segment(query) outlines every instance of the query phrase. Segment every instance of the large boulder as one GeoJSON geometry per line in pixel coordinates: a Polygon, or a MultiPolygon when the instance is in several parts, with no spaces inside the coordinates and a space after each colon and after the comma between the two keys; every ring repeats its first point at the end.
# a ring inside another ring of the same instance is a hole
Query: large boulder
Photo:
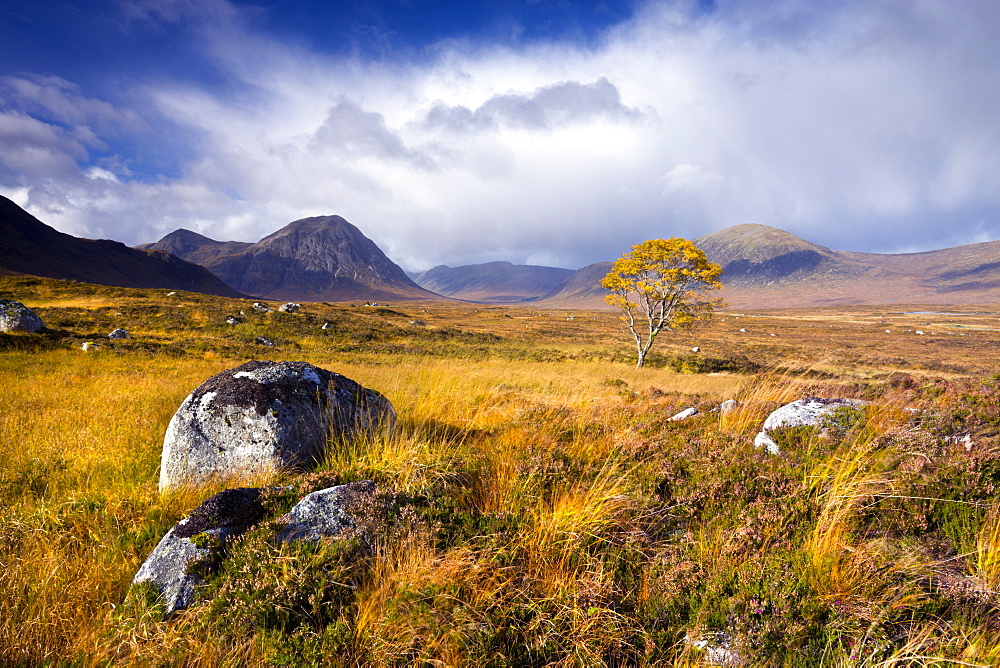
{"type": "Polygon", "coordinates": [[[210,568],[221,556],[227,541],[249,529],[264,517],[265,509],[259,501],[262,489],[239,488],[223,491],[209,498],[178,523],[166,534],[140,568],[133,580],[133,586],[148,583],[154,588],[165,607],[165,614],[168,618],[178,610],[188,607],[193,600],[196,586],[203,583],[202,573],[210,568]]]}
{"type": "Polygon", "coordinates": [[[166,430],[161,460],[160,489],[201,484],[211,480],[266,473],[288,468],[307,467],[322,459],[330,442],[354,437],[394,426],[395,412],[390,402],[377,392],[363,387],[351,379],[304,362],[251,361],[211,377],[187,397],[175,413],[166,430]]]}
{"type": "Polygon", "coordinates": [[[30,333],[36,333],[44,328],[43,322],[35,312],[18,301],[10,299],[0,299],[0,332],[11,332],[16,331],[30,333]]]}
{"type": "Polygon", "coordinates": [[[857,399],[844,398],[828,399],[810,397],[789,403],[775,410],[766,418],[761,432],[756,435],[754,442],[755,447],[765,448],[772,454],[777,454],[779,448],[768,432],[784,427],[793,427],[804,426],[821,427],[825,419],[841,408],[858,408],[864,406],[867,402],[857,399]]]}

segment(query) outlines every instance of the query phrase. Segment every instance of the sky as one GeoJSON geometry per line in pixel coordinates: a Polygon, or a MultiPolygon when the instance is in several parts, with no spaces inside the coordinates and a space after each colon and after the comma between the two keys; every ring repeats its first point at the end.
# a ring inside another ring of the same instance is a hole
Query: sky
{"type": "Polygon", "coordinates": [[[496,3],[437,0],[91,0],[84,2],[0,0],[0,191],[44,222],[73,235],[144,244],[182,227],[218,240],[258,241],[296,218],[341,214],[408,271],[500,260],[574,268],[616,257],[649,238],[694,237],[744,222],[771,225],[837,250],[911,252],[1000,239],[1000,2],[985,0],[511,0],[496,3]]]}

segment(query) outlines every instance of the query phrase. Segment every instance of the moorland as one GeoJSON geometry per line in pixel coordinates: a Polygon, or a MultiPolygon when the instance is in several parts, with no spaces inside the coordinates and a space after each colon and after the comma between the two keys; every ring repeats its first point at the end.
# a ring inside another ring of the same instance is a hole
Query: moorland
{"type": "Polygon", "coordinates": [[[0,334],[0,663],[7,665],[697,665],[728,660],[750,665],[994,665],[1000,661],[1000,314],[994,306],[885,305],[723,312],[696,330],[663,335],[644,369],[635,369],[630,341],[613,312],[444,302],[306,302],[299,313],[256,313],[247,300],[157,289],[117,288],[21,276],[0,278],[0,296],[20,300],[40,314],[48,329],[40,334],[0,334]],[[274,545],[252,531],[231,546],[229,558],[189,609],[165,623],[155,601],[128,595],[132,575],[168,529],[218,487],[158,493],[157,474],[164,429],[182,399],[209,376],[251,359],[304,360],[348,376],[390,398],[400,418],[397,432],[338,445],[314,472],[244,481],[252,485],[292,485],[301,492],[353,480],[376,480],[385,508],[372,551],[342,544],[274,545]],[[777,434],[778,456],[753,448],[753,438],[770,410],[808,396],[865,398],[866,408],[839,413],[823,430],[796,427],[777,434]],[[726,398],[741,402],[735,413],[710,412],[726,398]],[[702,414],[679,422],[669,418],[692,405],[702,414]],[[108,341],[108,331],[127,328],[133,338],[108,341]]]}

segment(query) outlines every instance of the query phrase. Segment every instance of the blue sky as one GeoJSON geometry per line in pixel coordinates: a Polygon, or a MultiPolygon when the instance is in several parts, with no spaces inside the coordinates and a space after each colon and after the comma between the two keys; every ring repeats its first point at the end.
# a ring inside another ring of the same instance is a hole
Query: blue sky
{"type": "Polygon", "coordinates": [[[1000,239],[1000,43],[1000,4],[990,0],[714,0],[633,0],[479,3],[413,0],[340,2],[196,0],[94,0],[86,3],[0,1],[0,191],[52,226],[73,234],[141,244],[183,226],[217,239],[254,241],[299,217],[342,214],[408,270],[496,260],[574,267],[615,257],[645,238],[698,235],[747,221],[772,225],[837,249],[902,252],[1000,239]]]}

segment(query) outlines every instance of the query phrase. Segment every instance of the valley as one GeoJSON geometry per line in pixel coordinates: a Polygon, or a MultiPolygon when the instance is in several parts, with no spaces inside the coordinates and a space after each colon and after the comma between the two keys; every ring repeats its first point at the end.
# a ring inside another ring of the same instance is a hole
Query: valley
{"type": "Polygon", "coordinates": [[[0,277],[0,297],[18,298],[39,314],[49,329],[37,334],[0,333],[0,504],[0,587],[0,646],[6,663],[314,664],[335,657],[339,665],[434,663],[702,665],[726,656],[750,665],[794,663],[802,654],[870,665],[910,665],[925,659],[987,666],[1000,658],[995,461],[1000,454],[1000,311],[988,305],[940,308],[924,304],[723,311],[699,330],[662,335],[645,369],[635,369],[630,340],[611,311],[435,301],[306,301],[296,313],[254,310],[253,301],[180,291],[110,287],[23,276],[0,277]],[[242,481],[249,486],[286,485],[303,493],[331,485],[372,479],[384,514],[372,528],[372,553],[338,543],[275,545],[260,531],[235,541],[190,608],[165,623],[156,601],[128,593],[134,572],[169,528],[221,487],[211,484],[160,493],[157,474],[166,423],[186,395],[210,376],[251,359],[303,360],[347,376],[389,398],[400,420],[396,433],[339,445],[311,472],[288,471],[242,481]],[[825,433],[797,427],[775,436],[782,450],[775,456],[753,446],[768,413],[788,402],[812,396],[857,398],[870,402],[825,433]],[[729,398],[740,402],[734,413],[712,412],[729,398]],[[128,329],[131,339],[107,339],[114,328],[128,329]],[[670,417],[692,407],[699,413],[679,422],[670,417]]]}

